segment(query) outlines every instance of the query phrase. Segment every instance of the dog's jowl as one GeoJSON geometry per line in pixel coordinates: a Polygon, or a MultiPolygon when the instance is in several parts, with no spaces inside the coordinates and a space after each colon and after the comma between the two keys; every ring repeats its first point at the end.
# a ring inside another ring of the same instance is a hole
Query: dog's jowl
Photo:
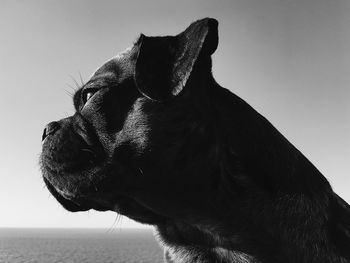
{"type": "Polygon", "coordinates": [[[211,72],[211,57],[218,45],[218,21],[208,18],[194,22],[183,32],[175,36],[156,37],[140,36],[131,48],[108,61],[74,95],[75,114],[70,117],[49,123],[44,130],[41,163],[43,178],[51,194],[69,211],[112,210],[142,223],[154,225],[165,251],[164,258],[166,262],[216,262],[307,263],[350,262],[350,206],[333,192],[328,182],[316,168],[263,117],[241,99],[215,82],[211,72]]]}

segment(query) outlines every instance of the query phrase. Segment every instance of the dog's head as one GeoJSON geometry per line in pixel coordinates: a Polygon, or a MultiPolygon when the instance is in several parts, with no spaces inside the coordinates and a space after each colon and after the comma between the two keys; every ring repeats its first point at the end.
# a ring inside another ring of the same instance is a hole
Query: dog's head
{"type": "Polygon", "coordinates": [[[103,210],[114,210],[140,222],[154,224],[175,217],[182,217],[194,212],[205,213],[213,191],[212,186],[216,179],[209,176],[213,171],[208,158],[215,158],[215,144],[206,132],[210,113],[206,108],[208,93],[207,89],[212,80],[210,55],[215,51],[218,42],[217,21],[213,19],[203,19],[192,24],[183,32],[177,36],[155,37],[140,36],[131,48],[113,58],[96,71],[90,80],[74,94],[75,115],[64,119],[49,123],[44,130],[41,163],[44,180],[49,190],[64,207],[71,211],[82,211],[90,209],[103,210]]]}

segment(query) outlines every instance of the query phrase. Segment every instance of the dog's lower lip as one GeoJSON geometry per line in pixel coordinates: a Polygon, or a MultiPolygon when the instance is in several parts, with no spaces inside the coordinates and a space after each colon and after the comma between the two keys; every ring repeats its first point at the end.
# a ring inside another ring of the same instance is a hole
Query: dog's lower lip
{"type": "Polygon", "coordinates": [[[91,207],[86,206],[78,202],[77,203],[75,199],[73,200],[69,194],[69,198],[65,198],[67,197],[65,196],[67,194],[64,190],[65,195],[62,195],[62,190],[61,189],[61,194],[58,190],[57,192],[57,188],[53,186],[49,180],[44,176],[43,178],[46,185],[48,189],[51,193],[63,206],[66,209],[73,212],[80,211],[86,211],[92,208],[91,207]]]}
{"type": "Polygon", "coordinates": [[[74,198],[74,195],[66,191],[62,190],[57,187],[53,186],[58,193],[63,197],[66,199],[70,200],[74,198]]]}

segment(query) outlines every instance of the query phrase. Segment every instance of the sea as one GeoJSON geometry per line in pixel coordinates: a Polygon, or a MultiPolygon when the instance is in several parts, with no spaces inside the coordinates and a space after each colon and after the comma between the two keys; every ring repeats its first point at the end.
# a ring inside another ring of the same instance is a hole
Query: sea
{"type": "Polygon", "coordinates": [[[0,228],[0,262],[3,263],[109,263],[163,263],[163,251],[160,246],[156,241],[152,229],[51,229],[7,228],[0,228]]]}

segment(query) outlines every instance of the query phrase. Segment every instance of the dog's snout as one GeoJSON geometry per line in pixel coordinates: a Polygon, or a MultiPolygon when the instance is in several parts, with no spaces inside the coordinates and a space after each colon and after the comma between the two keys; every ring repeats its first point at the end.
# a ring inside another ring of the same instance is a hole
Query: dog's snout
{"type": "Polygon", "coordinates": [[[48,135],[52,135],[53,134],[60,128],[60,124],[58,122],[54,121],[46,125],[46,127],[44,129],[42,136],[42,141],[44,141],[44,140],[48,135]]]}

